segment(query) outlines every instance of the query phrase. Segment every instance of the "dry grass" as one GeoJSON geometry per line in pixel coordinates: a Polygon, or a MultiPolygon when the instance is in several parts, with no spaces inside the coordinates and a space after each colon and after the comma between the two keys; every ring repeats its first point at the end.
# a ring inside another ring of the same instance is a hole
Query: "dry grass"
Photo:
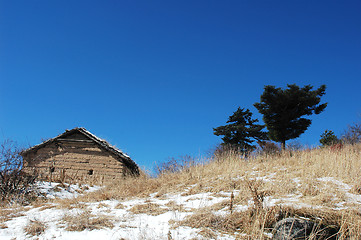
{"type": "Polygon", "coordinates": [[[225,214],[219,215],[207,209],[198,211],[193,214],[188,216],[183,220],[175,224],[179,225],[186,226],[194,228],[198,228],[204,231],[209,229],[215,232],[225,233],[233,235],[236,233],[246,234],[254,237],[259,235],[263,237],[263,232],[267,229],[271,228],[276,222],[279,218],[278,216],[279,208],[275,207],[276,208],[265,209],[261,209],[251,208],[245,211],[225,214]]]}
{"type": "Polygon", "coordinates": [[[273,174],[272,184],[264,187],[278,195],[283,195],[293,193],[297,190],[297,186],[293,179],[297,178],[309,181],[309,186],[302,190],[308,195],[317,195],[316,183],[311,181],[320,177],[327,177],[331,176],[348,184],[354,184],[354,179],[361,179],[361,172],[357,170],[361,168],[360,151],[361,153],[361,145],[354,146],[345,146],[340,152],[334,152],[326,148],[292,153],[285,152],[279,156],[259,156],[247,161],[244,160],[234,153],[223,154],[222,159],[217,158],[205,163],[190,167],[187,171],[162,175],[157,178],[149,178],[145,176],[135,179],[126,179],[123,181],[114,183],[116,187],[114,185],[99,192],[86,196],[97,200],[116,199],[125,199],[131,197],[148,197],[150,193],[158,192],[160,197],[163,193],[177,193],[184,192],[184,189],[191,186],[185,195],[204,192],[213,192],[217,193],[221,191],[244,190],[244,179],[252,179],[273,174]]]}
{"type": "Polygon", "coordinates": [[[182,212],[186,212],[190,211],[185,209],[183,204],[178,204],[174,201],[172,200],[170,201],[166,204],[164,205],[168,207],[169,211],[176,211],[182,212]]]}
{"type": "Polygon", "coordinates": [[[54,205],[50,203],[51,204],[45,204],[41,206],[39,206],[39,211],[44,211],[44,210],[56,208],[56,205],[54,205]]]}
{"type": "Polygon", "coordinates": [[[302,208],[300,209],[288,207],[283,209],[287,216],[300,216],[308,218],[318,223],[324,227],[322,228],[330,228],[334,230],[337,234],[337,239],[341,240],[346,239],[361,239],[361,215],[359,211],[351,209],[338,211],[329,209],[318,209],[302,208]]]}
{"type": "Polygon", "coordinates": [[[354,184],[353,185],[352,189],[352,193],[359,194],[361,194],[361,180],[356,180],[354,184]]]}
{"type": "Polygon", "coordinates": [[[62,219],[62,223],[66,224],[66,230],[69,231],[82,231],[86,229],[91,230],[96,229],[109,228],[113,228],[114,226],[112,217],[103,215],[94,215],[89,211],[82,211],[74,215],[66,214],[62,219]]]}
{"type": "Polygon", "coordinates": [[[218,215],[211,211],[207,208],[201,209],[193,214],[186,217],[184,220],[173,223],[177,226],[186,226],[200,229],[206,233],[225,233],[233,235],[236,234],[243,234],[251,239],[268,239],[264,232],[271,232],[273,227],[277,221],[287,217],[305,217],[316,223],[317,227],[315,233],[317,232],[326,230],[338,237],[337,239],[361,239],[361,217],[360,213],[353,211],[318,210],[305,208],[300,209],[289,207],[281,207],[277,206],[275,207],[259,209],[255,207],[245,211],[218,215]]]}
{"type": "Polygon", "coordinates": [[[168,209],[162,208],[159,204],[151,203],[148,203],[144,204],[136,205],[128,210],[134,214],[145,214],[155,216],[162,214],[169,211],[168,209]]]}
{"type": "MultiPolygon", "coordinates": [[[[325,225],[330,224],[339,228],[340,239],[345,239],[347,235],[353,239],[360,239],[361,225],[359,214],[355,211],[335,210],[336,204],[347,199],[345,191],[334,184],[326,183],[318,179],[322,177],[331,177],[352,187],[350,193],[361,194],[361,144],[351,146],[347,145],[339,151],[333,151],[329,148],[280,153],[276,155],[260,155],[246,160],[234,152],[226,152],[198,164],[180,172],[163,174],[154,179],[143,175],[138,178],[130,178],[115,182],[99,191],[87,194],[78,198],[77,201],[99,201],[113,199],[123,200],[134,198],[148,198],[151,194],[158,198],[163,198],[168,194],[180,194],[184,196],[199,193],[212,192],[216,197],[222,192],[236,192],[232,201],[232,206],[245,205],[252,199],[254,207],[244,212],[234,212],[221,217],[213,212],[215,211],[228,208],[231,200],[227,200],[211,207],[195,213],[180,223],[183,225],[202,228],[204,233],[210,236],[216,231],[246,233],[254,239],[264,239],[263,232],[270,228],[278,216],[295,215],[312,217],[316,219],[321,219],[325,225]],[[317,211],[289,209],[285,210],[280,207],[270,208],[264,208],[263,201],[268,196],[275,198],[285,198],[299,195],[298,201],[321,207],[317,211]],[[286,210],[287,214],[283,214],[286,210]]],[[[155,204],[147,203],[131,208],[132,213],[159,214],[166,210],[155,204]]],[[[182,211],[182,207],[170,202],[168,208],[182,211]]],[[[351,202],[348,206],[352,207],[351,202]]]]}
{"type": "Polygon", "coordinates": [[[26,215],[22,212],[26,210],[25,209],[24,207],[19,207],[13,206],[13,208],[0,208],[0,224],[3,224],[4,227],[5,225],[3,223],[12,219],[15,218],[22,216],[24,216],[26,215]]]}
{"type": "Polygon", "coordinates": [[[120,203],[119,203],[113,208],[118,209],[125,209],[126,207],[124,204],[120,203]]]}
{"type": "Polygon", "coordinates": [[[103,203],[99,203],[97,207],[98,209],[103,208],[108,208],[111,207],[107,204],[103,203]]]}
{"type": "Polygon", "coordinates": [[[27,226],[24,227],[24,230],[27,235],[34,236],[38,236],[44,232],[46,228],[46,224],[38,220],[30,220],[27,226]]]}
{"type": "Polygon", "coordinates": [[[73,198],[69,199],[55,199],[54,202],[55,203],[57,208],[60,209],[73,209],[75,208],[80,209],[84,209],[88,206],[85,203],[80,201],[79,198],[73,198]]]}

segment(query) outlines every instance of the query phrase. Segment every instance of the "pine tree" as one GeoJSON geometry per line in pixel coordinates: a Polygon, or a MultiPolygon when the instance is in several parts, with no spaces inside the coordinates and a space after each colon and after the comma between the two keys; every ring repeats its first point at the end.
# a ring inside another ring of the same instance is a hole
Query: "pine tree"
{"type": "Polygon", "coordinates": [[[220,136],[225,136],[221,139],[223,140],[222,146],[228,146],[237,148],[241,153],[247,154],[256,147],[251,144],[256,140],[261,141],[267,139],[267,134],[262,131],[264,125],[255,124],[259,121],[256,119],[252,119],[252,114],[249,109],[238,108],[229,118],[227,122],[227,125],[218,127],[213,129],[215,135],[220,136]]]}
{"type": "Polygon", "coordinates": [[[325,131],[320,137],[322,138],[318,141],[322,144],[323,147],[328,146],[330,146],[337,143],[338,142],[339,142],[338,138],[337,137],[334,133],[333,131],[329,130],[325,130],[325,131]]]}
{"type": "Polygon", "coordinates": [[[282,143],[282,149],[285,149],[285,142],[290,139],[293,139],[298,137],[307,130],[311,123],[311,120],[303,117],[303,116],[321,113],[326,107],[327,103],[320,104],[321,98],[325,93],[326,86],[322,85],[316,90],[312,90],[312,85],[307,85],[302,88],[294,84],[288,85],[288,89],[277,88],[269,85],[265,86],[264,91],[260,99],[260,103],[255,103],[254,105],[263,116],[263,120],[265,123],[268,130],[268,137],[272,140],[282,143]]]}

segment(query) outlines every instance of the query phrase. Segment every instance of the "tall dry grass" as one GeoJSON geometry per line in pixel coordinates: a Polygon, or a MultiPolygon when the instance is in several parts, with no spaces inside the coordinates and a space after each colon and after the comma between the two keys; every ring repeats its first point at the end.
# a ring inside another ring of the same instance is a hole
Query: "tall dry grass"
{"type": "MultiPolygon", "coordinates": [[[[200,160],[198,165],[194,165],[177,173],[164,173],[156,178],[152,178],[144,174],[137,178],[130,178],[121,180],[113,183],[98,192],[89,194],[85,197],[96,200],[113,199],[123,199],[133,197],[146,197],[153,193],[157,193],[158,197],[167,194],[184,192],[187,188],[194,193],[201,192],[214,192],[238,190],[241,191],[248,191],[245,180],[250,179],[261,179],[268,178],[273,181],[269,184],[264,180],[264,186],[271,194],[281,195],[295,193],[300,187],[297,183],[299,180],[304,186],[307,182],[311,186],[316,185],[315,180],[322,177],[332,177],[343,182],[354,186],[355,192],[360,189],[361,183],[361,145],[347,145],[342,149],[338,151],[333,151],[327,148],[290,152],[285,152],[275,155],[261,155],[244,159],[235,152],[226,152],[219,156],[215,156],[211,159],[200,160]]],[[[312,189],[304,189],[305,192],[309,191],[311,195],[319,193],[312,193],[312,189]]]]}
{"type": "MultiPolygon", "coordinates": [[[[213,230],[230,232],[235,231],[245,233],[253,239],[266,239],[264,232],[268,229],[282,216],[303,216],[319,221],[338,230],[338,239],[361,239],[361,214],[357,211],[360,206],[346,203],[342,206],[348,209],[337,210],[338,203],[347,200],[346,193],[361,194],[361,144],[356,145],[346,145],[341,149],[333,150],[327,148],[297,151],[287,151],[271,155],[261,155],[245,158],[232,151],[224,152],[209,159],[200,160],[198,164],[186,168],[179,172],[164,173],[155,178],[144,175],[137,178],[129,178],[113,183],[99,191],[80,197],[79,201],[98,201],[112,199],[124,199],[153,196],[161,198],[168,194],[180,194],[185,195],[206,192],[212,192],[218,194],[223,191],[236,193],[231,201],[232,206],[247,204],[251,199],[255,205],[246,212],[231,212],[227,215],[222,217],[209,213],[210,209],[201,209],[179,224],[196,227],[201,223],[206,226],[203,230],[207,234],[211,234],[213,230]],[[298,200],[305,204],[317,206],[317,209],[310,208],[290,207],[286,209],[282,206],[282,201],[275,207],[268,207],[262,202],[269,196],[280,199],[291,196],[298,196],[298,200]],[[319,180],[326,177],[341,181],[341,186],[333,181],[323,181],[319,180]],[[351,189],[345,189],[342,183],[350,185],[351,189]]],[[[220,203],[219,208],[223,207],[228,204],[220,203]]]]}

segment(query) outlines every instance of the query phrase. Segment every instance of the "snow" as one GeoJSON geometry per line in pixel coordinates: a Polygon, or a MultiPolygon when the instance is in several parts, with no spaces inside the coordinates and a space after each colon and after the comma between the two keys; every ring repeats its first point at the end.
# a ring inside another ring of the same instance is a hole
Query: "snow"
{"type": "Polygon", "coordinates": [[[77,197],[82,194],[96,191],[100,189],[102,187],[96,186],[82,185],[66,184],[62,186],[60,183],[56,183],[42,182],[42,181],[37,183],[36,187],[39,191],[42,194],[47,198],[51,199],[60,198],[64,199],[65,198],[73,198],[77,197]]]}
{"type": "Polygon", "coordinates": [[[338,188],[341,188],[345,190],[346,191],[348,191],[352,188],[349,185],[342,182],[333,178],[334,177],[324,177],[316,179],[323,182],[330,182],[338,186],[338,188]]]}
{"type": "Polygon", "coordinates": [[[344,192],[346,199],[347,197],[347,202],[341,202],[335,204],[339,207],[336,209],[344,209],[344,205],[347,203],[361,204],[361,195],[357,194],[354,194],[349,192],[352,188],[352,187],[332,177],[325,177],[321,178],[318,178],[318,180],[324,182],[328,182],[332,183],[337,186],[338,190],[344,192]]]}

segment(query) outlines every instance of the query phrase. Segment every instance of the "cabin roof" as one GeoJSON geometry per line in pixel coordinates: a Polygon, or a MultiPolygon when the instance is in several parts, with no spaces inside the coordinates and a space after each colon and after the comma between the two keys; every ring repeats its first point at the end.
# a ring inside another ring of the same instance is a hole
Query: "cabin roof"
{"type": "Polygon", "coordinates": [[[139,173],[139,169],[137,165],[128,155],[124,153],[119,149],[107,142],[107,141],[96,136],[84,128],[82,127],[78,127],[70,130],[67,130],[63,133],[55,137],[45,141],[39,144],[22,151],[21,155],[23,156],[28,154],[29,152],[36,151],[36,150],[45,146],[51,143],[59,141],[64,140],[64,138],[77,132],[82,134],[87,137],[94,142],[104,149],[112,153],[118,157],[118,158],[122,159],[126,166],[133,172],[138,174],[139,173]]]}

